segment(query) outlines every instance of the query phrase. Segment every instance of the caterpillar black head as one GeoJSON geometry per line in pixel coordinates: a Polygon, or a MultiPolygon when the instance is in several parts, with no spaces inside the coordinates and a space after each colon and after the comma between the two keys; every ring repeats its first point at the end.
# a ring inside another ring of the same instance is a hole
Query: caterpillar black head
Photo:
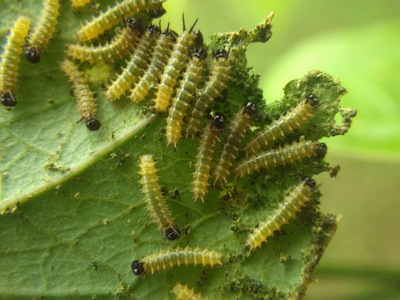
{"type": "Polygon", "coordinates": [[[224,130],[225,126],[225,118],[223,114],[219,113],[218,113],[212,118],[211,122],[211,126],[218,131],[220,131],[224,130]]]}
{"type": "Polygon", "coordinates": [[[160,28],[158,26],[152,25],[148,25],[145,29],[146,33],[150,35],[156,35],[160,33],[160,28]]]}
{"type": "Polygon", "coordinates": [[[193,49],[193,55],[192,53],[193,57],[194,57],[200,60],[204,60],[207,56],[207,50],[205,48],[201,47],[197,47],[193,49]]]}
{"type": "Polygon", "coordinates": [[[244,113],[248,114],[249,116],[253,117],[255,116],[257,112],[257,108],[255,103],[250,101],[249,101],[245,103],[244,108],[244,113]]]}
{"type": "Polygon", "coordinates": [[[213,54],[213,58],[216,60],[225,59],[227,59],[229,55],[228,53],[229,52],[224,49],[216,49],[218,50],[214,50],[213,54]]]}
{"type": "Polygon", "coordinates": [[[310,104],[311,104],[312,107],[315,108],[319,105],[319,101],[318,97],[317,97],[313,94],[309,94],[307,98],[306,97],[306,102],[310,104]]]}
{"type": "Polygon", "coordinates": [[[134,275],[140,276],[144,274],[145,274],[146,271],[144,267],[144,263],[139,261],[140,260],[133,260],[131,264],[131,268],[134,275]]]}
{"type": "Polygon", "coordinates": [[[142,20],[139,19],[133,16],[130,16],[126,21],[126,26],[132,31],[142,32],[143,30],[143,24],[142,20]]]}
{"type": "Polygon", "coordinates": [[[32,63],[36,63],[40,62],[40,55],[38,49],[35,47],[29,47],[25,52],[25,56],[28,61],[32,63]]]}
{"type": "Polygon", "coordinates": [[[315,153],[317,158],[321,159],[324,158],[327,152],[327,147],[325,143],[317,143],[314,149],[315,153]]]}
{"type": "Polygon", "coordinates": [[[180,233],[181,233],[179,229],[175,226],[171,226],[166,230],[165,230],[164,234],[167,239],[172,241],[178,239],[180,237],[180,233]]]}
{"type": "Polygon", "coordinates": [[[5,91],[7,92],[3,92],[0,94],[1,98],[2,99],[0,99],[3,106],[10,107],[14,106],[18,103],[17,102],[11,91],[5,91]]]}
{"type": "Polygon", "coordinates": [[[86,123],[86,127],[91,131],[96,131],[101,127],[101,123],[96,119],[88,119],[86,123]]]}
{"type": "Polygon", "coordinates": [[[304,185],[308,186],[313,189],[316,187],[316,183],[311,177],[308,177],[304,178],[304,185]]]}

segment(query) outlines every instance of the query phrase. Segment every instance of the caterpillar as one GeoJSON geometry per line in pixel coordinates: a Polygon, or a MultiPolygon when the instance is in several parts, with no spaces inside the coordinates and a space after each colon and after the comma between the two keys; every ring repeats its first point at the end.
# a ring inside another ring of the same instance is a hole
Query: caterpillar
{"type": "Polygon", "coordinates": [[[108,42],[102,46],[88,46],[76,44],[69,44],[66,52],[67,55],[74,59],[82,62],[87,61],[91,64],[99,62],[109,62],[123,57],[131,51],[143,29],[142,30],[143,22],[135,17],[131,17],[126,20],[126,25],[116,37],[109,44],[108,42]]]}
{"type": "Polygon", "coordinates": [[[166,130],[167,144],[176,147],[182,135],[182,124],[185,113],[190,104],[190,102],[193,98],[195,94],[196,88],[201,78],[203,70],[205,58],[206,58],[207,52],[203,47],[196,47],[193,51],[191,60],[190,58],[187,68],[184,74],[179,87],[173,100],[169,112],[169,114],[166,120],[167,122],[166,130]]]}
{"type": "Polygon", "coordinates": [[[151,155],[144,155],[140,157],[140,165],[139,163],[141,179],[140,182],[142,185],[142,191],[145,197],[144,199],[150,215],[154,222],[163,233],[165,238],[172,240],[179,238],[180,232],[164,199],[161,193],[161,188],[158,182],[158,178],[156,171],[155,164],[151,155]]]}
{"type": "Polygon", "coordinates": [[[25,52],[25,56],[28,61],[32,63],[38,63],[41,57],[41,53],[45,47],[46,47],[54,33],[57,22],[57,18],[59,14],[59,6],[60,8],[59,0],[45,0],[43,5],[43,9],[41,14],[39,18],[39,21],[34,30],[30,35],[28,41],[28,47],[25,52]]]}
{"type": "Polygon", "coordinates": [[[134,103],[138,103],[144,99],[147,95],[152,85],[158,84],[162,73],[167,63],[170,56],[171,52],[173,46],[176,41],[177,34],[173,31],[170,31],[168,27],[158,38],[155,45],[153,53],[154,53],[149,66],[145,73],[134,87],[131,92],[130,98],[134,103]]]}
{"type": "Polygon", "coordinates": [[[134,275],[143,275],[147,273],[153,274],[156,272],[177,266],[190,264],[195,265],[209,266],[222,265],[223,254],[222,254],[212,250],[202,249],[197,248],[193,249],[187,247],[183,249],[181,247],[174,250],[166,250],[144,257],[139,260],[132,260],[131,267],[134,275]]]}
{"type": "Polygon", "coordinates": [[[197,22],[197,20],[187,32],[185,29],[185,24],[183,16],[183,33],[178,38],[172,50],[171,55],[166,66],[161,78],[161,80],[155,100],[154,109],[159,112],[165,112],[169,106],[171,97],[174,91],[179,77],[182,71],[186,66],[188,60],[191,47],[196,46],[203,46],[203,37],[200,31],[193,32],[193,29],[197,22]]]}
{"type": "Polygon", "coordinates": [[[250,127],[251,121],[254,117],[257,111],[256,105],[250,101],[245,104],[245,105],[235,116],[231,124],[230,123],[229,134],[227,140],[223,147],[221,156],[217,163],[216,167],[214,171],[214,185],[218,182],[227,182],[227,177],[230,173],[230,170],[236,158],[238,151],[238,146],[242,140],[246,132],[250,127]]]}
{"type": "Polygon", "coordinates": [[[81,121],[85,123],[87,128],[91,131],[95,131],[100,128],[101,124],[97,119],[96,112],[96,107],[93,92],[90,90],[89,85],[84,73],[80,71],[76,65],[72,61],[65,59],[61,64],[61,68],[64,72],[69,77],[69,81],[72,83],[79,113],[81,114],[81,121]]]}
{"type": "Polygon", "coordinates": [[[237,176],[242,177],[245,175],[264,168],[266,169],[280,165],[285,165],[305,158],[314,156],[321,160],[326,155],[327,147],[325,143],[320,143],[316,141],[306,141],[302,140],[279,148],[267,151],[260,154],[254,155],[241,161],[238,163],[234,172],[237,176]]]}
{"type": "Polygon", "coordinates": [[[224,49],[218,49],[213,52],[213,60],[211,66],[210,75],[207,81],[200,97],[196,101],[190,117],[186,131],[186,136],[193,138],[196,133],[200,130],[200,124],[205,115],[207,110],[214,99],[220,96],[223,90],[227,87],[227,83],[230,77],[230,68],[229,53],[224,49]]]}
{"type": "Polygon", "coordinates": [[[300,183],[292,188],[292,190],[275,211],[268,217],[266,221],[261,222],[248,236],[246,243],[250,250],[260,247],[262,243],[266,241],[268,237],[273,236],[275,230],[279,230],[284,224],[288,223],[289,219],[295,216],[298,211],[303,207],[305,203],[311,199],[316,185],[315,181],[308,177],[300,183]]]}
{"type": "Polygon", "coordinates": [[[281,116],[280,118],[264,128],[264,130],[254,137],[247,145],[244,150],[247,156],[254,153],[258,152],[262,147],[267,145],[269,142],[274,141],[279,138],[282,138],[294,131],[304,124],[312,117],[314,109],[318,106],[320,100],[311,93],[305,100],[301,102],[295,107],[285,115],[281,116]]]}
{"type": "Polygon", "coordinates": [[[137,45],[136,51],[132,54],[130,59],[125,67],[115,80],[111,83],[107,89],[106,94],[106,98],[111,101],[114,101],[124,94],[130,87],[133,84],[141,77],[146,69],[147,69],[153,48],[156,40],[160,32],[159,26],[148,25],[145,30],[145,32],[138,42],[137,45]]]}
{"type": "Polygon", "coordinates": [[[97,17],[93,17],[91,21],[86,23],[77,33],[77,37],[79,41],[83,42],[88,41],[102,34],[102,33],[118,23],[123,17],[128,17],[145,10],[164,11],[162,7],[162,1],[156,0],[123,0],[122,2],[118,3],[111,8],[110,6],[105,12],[101,12],[97,17]]]}
{"type": "Polygon", "coordinates": [[[213,159],[214,151],[216,143],[219,139],[217,135],[220,131],[224,130],[225,126],[225,117],[221,114],[217,113],[207,125],[201,137],[200,143],[198,149],[198,153],[196,158],[195,171],[193,174],[193,189],[192,189],[195,202],[199,199],[204,203],[204,197],[207,191],[208,184],[208,180],[210,176],[210,172],[213,159]]]}
{"type": "Polygon", "coordinates": [[[202,294],[196,294],[194,290],[194,289],[189,288],[187,285],[184,285],[178,282],[175,285],[172,289],[171,291],[174,295],[175,294],[177,300],[206,300],[206,298],[204,298],[200,295],[202,294]]]}
{"type": "Polygon", "coordinates": [[[91,1],[92,0],[71,0],[72,7],[75,9],[77,9],[79,7],[83,6],[91,1]]]}
{"type": "Polygon", "coordinates": [[[28,33],[30,25],[30,21],[28,18],[20,16],[15,22],[7,38],[7,42],[4,48],[4,50],[1,56],[0,69],[0,99],[2,104],[8,107],[15,106],[17,102],[15,95],[16,86],[21,53],[23,51],[22,47],[25,43],[25,39],[28,33]]]}

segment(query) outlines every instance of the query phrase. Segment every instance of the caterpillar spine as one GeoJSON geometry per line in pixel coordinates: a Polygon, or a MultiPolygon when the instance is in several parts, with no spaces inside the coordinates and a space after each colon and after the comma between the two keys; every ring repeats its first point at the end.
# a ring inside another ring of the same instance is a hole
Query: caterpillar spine
{"type": "Polygon", "coordinates": [[[130,98],[134,103],[138,103],[144,99],[148,95],[150,88],[152,84],[158,84],[163,71],[164,70],[169,58],[174,44],[176,40],[176,33],[168,29],[160,35],[156,42],[153,53],[154,53],[149,66],[145,73],[134,87],[131,92],[130,98]]]}
{"type": "Polygon", "coordinates": [[[216,114],[213,118],[207,125],[201,137],[200,143],[198,149],[198,153],[196,158],[195,171],[193,174],[193,187],[192,189],[195,201],[200,200],[204,203],[204,197],[207,192],[208,182],[210,176],[210,172],[212,164],[215,147],[216,144],[219,139],[217,134],[224,129],[225,125],[225,117],[221,114],[216,114]]]}
{"type": "Polygon", "coordinates": [[[223,261],[223,256],[221,253],[211,250],[197,248],[193,249],[186,247],[185,249],[179,248],[172,250],[166,250],[144,257],[139,260],[134,260],[131,265],[132,270],[134,275],[140,276],[148,273],[153,274],[159,271],[182,265],[195,265],[209,266],[222,265],[223,261]]]}
{"type": "Polygon", "coordinates": [[[183,19],[184,31],[178,38],[174,46],[166,67],[161,77],[161,81],[157,93],[154,106],[155,111],[160,112],[165,112],[170,104],[170,101],[179,77],[181,73],[184,69],[187,63],[189,55],[189,51],[192,46],[201,46],[203,43],[203,38],[200,31],[193,32],[192,30],[197,22],[194,23],[189,31],[185,30],[184,20],[183,19]]]}
{"type": "Polygon", "coordinates": [[[200,129],[200,124],[212,102],[218,97],[222,95],[222,93],[226,88],[228,82],[230,78],[230,71],[231,67],[229,59],[229,53],[223,49],[219,49],[213,52],[213,62],[212,60],[210,75],[206,83],[204,88],[201,93],[201,96],[197,98],[192,111],[191,114],[186,131],[186,136],[192,138],[200,129]]]}
{"type": "Polygon", "coordinates": [[[115,80],[108,86],[106,93],[106,98],[111,101],[114,101],[121,97],[130,87],[133,84],[141,77],[146,69],[147,69],[150,58],[149,53],[153,53],[152,52],[156,39],[160,32],[159,28],[150,24],[146,29],[144,35],[140,39],[137,45],[136,51],[132,54],[130,59],[125,67],[115,80]]]}
{"type": "Polygon", "coordinates": [[[290,218],[294,217],[304,204],[311,199],[316,185],[315,181],[310,178],[305,178],[301,183],[294,187],[290,193],[274,212],[268,217],[266,221],[261,222],[248,236],[246,243],[250,251],[260,247],[262,243],[266,241],[268,237],[272,236],[276,230],[280,230],[282,226],[288,222],[290,218]]]}
{"type": "Polygon", "coordinates": [[[28,61],[32,63],[38,63],[41,57],[40,55],[44,48],[46,47],[54,33],[57,22],[57,18],[59,14],[59,6],[60,8],[59,0],[44,0],[44,8],[39,18],[39,22],[35,28],[33,32],[29,37],[28,44],[29,46],[25,53],[25,56],[28,61]]]}
{"type": "Polygon", "coordinates": [[[82,62],[87,61],[91,64],[102,62],[109,62],[121,58],[130,52],[134,46],[138,38],[138,36],[142,31],[142,22],[134,17],[131,17],[126,20],[126,25],[116,37],[110,42],[108,42],[104,45],[95,47],[77,44],[69,44],[67,50],[67,55],[74,59],[82,62]]]}
{"type": "Polygon", "coordinates": [[[164,198],[161,193],[161,188],[158,182],[158,178],[156,171],[155,164],[151,155],[144,155],[140,157],[140,165],[139,163],[141,179],[140,182],[142,185],[142,190],[147,209],[151,217],[159,230],[163,232],[165,238],[172,240],[179,238],[180,232],[173,218],[169,208],[164,198]]]}
{"type": "Polygon", "coordinates": [[[180,85],[172,102],[167,119],[166,134],[167,140],[167,144],[176,147],[181,137],[183,120],[186,111],[190,104],[190,102],[194,97],[197,85],[201,79],[205,58],[207,53],[204,48],[194,48],[192,57],[189,62],[186,70],[181,81],[180,85]]]}
{"type": "Polygon", "coordinates": [[[301,140],[301,141],[275,149],[270,150],[250,157],[243,160],[238,163],[234,172],[237,176],[242,177],[245,175],[261,169],[266,169],[280,165],[285,165],[305,158],[314,156],[320,159],[324,157],[327,151],[326,144],[315,141],[305,141],[301,140]]]}
{"type": "Polygon", "coordinates": [[[307,99],[301,102],[295,107],[291,110],[285,115],[281,116],[278,120],[273,121],[270,125],[266,126],[263,131],[258,133],[247,145],[245,149],[246,156],[260,151],[263,146],[267,146],[267,144],[280,138],[283,138],[297,129],[307,122],[313,115],[314,110],[317,106],[319,102],[318,98],[311,94],[307,98],[307,99]]]}
{"type": "Polygon", "coordinates": [[[101,124],[97,119],[96,112],[96,107],[93,92],[90,90],[88,82],[84,73],[80,71],[76,65],[72,61],[65,59],[61,64],[61,69],[65,72],[73,86],[77,104],[78,110],[81,115],[81,120],[85,123],[87,128],[91,131],[95,131],[100,128],[101,124]]]}
{"type": "Polygon", "coordinates": [[[77,35],[78,41],[85,42],[95,38],[118,23],[124,17],[128,17],[134,15],[140,11],[149,10],[154,10],[163,11],[162,4],[163,1],[155,0],[124,0],[112,7],[109,7],[105,12],[101,12],[98,16],[93,18],[90,22],[86,22],[85,26],[84,26],[78,31],[77,35]]]}
{"type": "Polygon", "coordinates": [[[257,110],[255,104],[252,102],[247,102],[243,108],[235,115],[234,119],[231,123],[229,130],[229,134],[227,139],[223,147],[221,155],[218,161],[214,171],[214,185],[218,182],[227,182],[227,178],[230,173],[230,170],[236,158],[238,151],[238,146],[242,140],[245,134],[248,130],[250,128],[251,122],[255,115],[257,110]]]}
{"type": "Polygon", "coordinates": [[[28,18],[20,16],[15,22],[7,37],[7,41],[1,56],[0,69],[0,99],[2,104],[8,107],[15,106],[17,102],[15,95],[16,86],[21,53],[23,51],[22,47],[25,43],[25,39],[28,33],[30,25],[30,21],[28,18]]]}

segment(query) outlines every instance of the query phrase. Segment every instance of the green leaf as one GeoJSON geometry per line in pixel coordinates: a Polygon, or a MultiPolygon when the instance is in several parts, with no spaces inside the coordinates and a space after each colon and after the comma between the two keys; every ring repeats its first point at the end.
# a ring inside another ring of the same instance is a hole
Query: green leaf
{"type": "MultiPolygon", "coordinates": [[[[19,104],[10,111],[0,110],[1,172],[1,198],[0,207],[5,214],[0,217],[0,294],[7,298],[45,297],[66,298],[109,298],[117,295],[125,298],[148,299],[171,297],[170,290],[178,280],[195,288],[205,297],[232,299],[239,297],[274,299],[300,296],[304,294],[313,272],[336,228],[336,217],[319,212],[319,193],[283,228],[249,256],[244,246],[247,235],[258,222],[266,219],[283,199],[285,192],[303,177],[334,170],[327,163],[311,159],[292,165],[263,172],[238,180],[231,176],[227,185],[210,187],[206,203],[193,202],[191,190],[192,176],[198,141],[183,139],[176,150],[167,146],[164,137],[165,115],[153,116],[147,110],[124,101],[111,104],[104,99],[102,84],[92,79],[92,87],[97,93],[99,112],[103,127],[97,132],[89,132],[83,124],[75,124],[78,118],[67,79],[59,69],[66,43],[75,42],[75,31],[91,12],[83,9],[73,14],[69,2],[63,1],[57,33],[37,66],[22,61],[17,93],[19,104]],[[157,162],[158,173],[167,201],[183,232],[178,241],[165,241],[147,214],[139,182],[138,161],[142,154],[152,154],[157,162]],[[187,246],[220,251],[224,256],[224,265],[211,269],[189,266],[182,266],[136,279],[130,268],[131,261],[166,249],[187,246]]],[[[312,121],[283,142],[289,143],[302,137],[313,139],[343,134],[348,130],[354,110],[340,108],[340,98],[345,92],[338,82],[323,72],[313,71],[301,79],[290,82],[285,89],[285,98],[265,107],[257,77],[246,65],[246,45],[254,41],[267,41],[271,35],[268,19],[253,30],[212,36],[210,46],[215,49],[226,43],[232,46],[232,78],[227,93],[227,101],[218,107],[230,120],[245,101],[255,101],[260,109],[255,125],[260,127],[293,107],[311,93],[317,95],[321,103],[312,121]],[[335,120],[337,113],[342,114],[342,124],[337,124],[335,120]]],[[[1,12],[2,32],[11,25],[16,15],[23,14],[11,4],[1,12]]],[[[113,73],[112,66],[96,66],[94,71],[84,66],[85,71],[107,78],[113,73]]],[[[41,9],[40,4],[21,1],[23,9],[35,17],[41,9]]]]}
{"type": "Polygon", "coordinates": [[[280,86],[290,78],[300,76],[309,70],[318,67],[338,76],[346,86],[351,87],[349,96],[345,100],[348,104],[357,107],[361,116],[356,122],[351,135],[338,139],[334,143],[346,149],[350,148],[359,152],[370,154],[377,154],[382,157],[386,157],[391,154],[398,158],[400,147],[400,142],[398,138],[400,131],[400,107],[399,103],[400,91],[396,74],[400,66],[399,49],[397,38],[400,27],[400,23],[391,21],[370,24],[360,27],[348,28],[306,40],[292,48],[273,65],[268,67],[268,80],[261,83],[270,98],[281,94],[279,88],[270,88],[280,86]]]}

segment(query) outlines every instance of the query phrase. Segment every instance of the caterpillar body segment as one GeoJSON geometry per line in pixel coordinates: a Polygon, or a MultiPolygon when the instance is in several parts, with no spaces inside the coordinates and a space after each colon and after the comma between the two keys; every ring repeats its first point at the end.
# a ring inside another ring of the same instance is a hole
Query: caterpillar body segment
{"type": "Polygon", "coordinates": [[[245,152],[247,156],[260,151],[262,147],[266,146],[269,143],[278,139],[283,138],[297,129],[307,122],[313,115],[314,110],[318,105],[319,101],[318,98],[313,95],[309,95],[306,100],[302,101],[285,115],[281,116],[278,120],[274,121],[255,136],[247,145],[245,149],[245,152]]]}
{"type": "Polygon", "coordinates": [[[201,47],[197,48],[194,48],[193,53],[182,79],[180,85],[172,102],[167,119],[166,134],[167,140],[167,144],[176,147],[182,135],[182,126],[185,113],[195,95],[196,88],[201,79],[206,55],[207,53],[205,49],[201,47]]]}
{"type": "Polygon", "coordinates": [[[23,50],[22,46],[25,44],[25,39],[28,33],[30,25],[30,21],[28,18],[20,16],[15,22],[9,33],[1,58],[0,67],[0,99],[2,104],[7,107],[15,106],[17,102],[15,95],[20,60],[20,56],[23,50]]]}
{"type": "Polygon", "coordinates": [[[114,7],[109,7],[105,12],[101,12],[97,17],[93,17],[91,21],[86,23],[77,33],[77,37],[79,41],[84,42],[88,41],[100,35],[105,31],[109,29],[120,22],[121,19],[130,17],[141,11],[163,11],[162,4],[163,1],[155,0],[124,0],[118,3],[114,7]]]}
{"type": "Polygon", "coordinates": [[[96,112],[96,107],[93,93],[90,89],[88,82],[85,75],[72,61],[65,59],[61,64],[61,68],[69,78],[69,81],[72,83],[78,111],[81,115],[81,120],[85,123],[87,128],[91,131],[95,131],[100,128],[101,124],[97,119],[96,112]]]}
{"type": "Polygon", "coordinates": [[[230,174],[231,168],[234,163],[238,153],[238,146],[241,142],[244,136],[249,129],[251,125],[252,120],[256,113],[256,105],[252,102],[247,102],[243,108],[236,114],[233,120],[230,125],[228,137],[223,147],[221,155],[218,161],[213,174],[214,176],[214,185],[218,182],[227,182],[227,178],[230,174]]]}
{"type": "Polygon", "coordinates": [[[223,261],[223,256],[221,253],[211,250],[195,248],[195,249],[187,247],[183,249],[179,248],[170,250],[164,250],[154,254],[144,257],[139,260],[134,260],[131,265],[132,270],[134,275],[140,276],[148,273],[153,274],[159,271],[182,265],[195,265],[209,266],[222,265],[223,261]]]}
{"type": "Polygon", "coordinates": [[[170,104],[171,98],[177,84],[179,77],[186,66],[190,56],[190,49],[194,46],[203,46],[203,38],[200,31],[193,32],[192,30],[197,20],[189,31],[184,30],[182,34],[178,38],[172,50],[169,60],[161,77],[161,81],[157,93],[154,106],[155,111],[160,112],[165,112],[170,104]]]}
{"type": "Polygon", "coordinates": [[[218,140],[219,142],[218,133],[224,130],[225,126],[225,117],[221,114],[216,114],[213,118],[207,125],[201,137],[200,142],[198,149],[198,153],[196,158],[195,171],[193,174],[193,186],[192,190],[194,197],[194,201],[200,200],[204,203],[204,197],[207,193],[208,181],[211,175],[210,172],[212,165],[215,147],[218,140]]]}
{"type": "Polygon", "coordinates": [[[289,219],[295,216],[298,211],[303,207],[305,203],[309,201],[312,197],[316,184],[314,180],[310,178],[307,178],[293,188],[276,210],[269,216],[268,216],[266,221],[261,222],[248,236],[246,243],[250,251],[260,247],[262,243],[266,241],[268,237],[273,236],[274,232],[281,229],[283,225],[288,223],[289,219]]]}
{"type": "Polygon", "coordinates": [[[92,64],[102,62],[110,62],[123,57],[133,49],[138,38],[142,32],[142,21],[133,17],[131,17],[126,20],[126,26],[116,36],[111,42],[107,42],[105,45],[99,46],[89,46],[77,44],[69,44],[67,50],[67,55],[74,59],[82,62],[86,61],[92,64]]]}
{"type": "Polygon", "coordinates": [[[165,238],[172,240],[178,239],[180,235],[180,231],[164,198],[161,192],[161,188],[158,182],[158,177],[156,173],[156,169],[155,164],[151,155],[144,155],[140,157],[139,169],[140,168],[139,174],[141,175],[142,192],[143,192],[147,210],[160,231],[163,232],[165,238]]]}
{"type": "Polygon", "coordinates": [[[326,144],[315,141],[300,141],[298,142],[251,156],[239,162],[234,171],[237,176],[242,177],[245,175],[250,174],[261,169],[266,169],[277,166],[289,164],[302,159],[310,157],[316,157],[321,160],[325,155],[327,151],[326,144]]]}
{"type": "Polygon", "coordinates": [[[41,57],[41,53],[45,47],[46,47],[54,33],[57,22],[57,18],[59,14],[60,0],[44,0],[44,7],[38,21],[38,23],[32,33],[29,37],[28,42],[28,47],[25,52],[25,56],[28,61],[32,63],[38,63],[41,57]]]}
{"type": "Polygon", "coordinates": [[[172,290],[170,291],[174,294],[175,294],[177,300],[208,300],[200,295],[201,294],[195,293],[194,289],[189,288],[187,285],[184,285],[180,283],[176,283],[172,290]]]}
{"type": "Polygon", "coordinates": [[[71,4],[74,10],[75,9],[76,9],[83,6],[88,3],[90,3],[91,0],[71,0],[71,4]]]}
{"type": "Polygon", "coordinates": [[[204,88],[201,93],[201,96],[197,98],[192,111],[191,114],[186,131],[186,136],[192,138],[200,129],[200,124],[212,102],[218,97],[222,95],[222,93],[225,89],[230,78],[230,71],[231,67],[229,59],[229,53],[224,49],[219,49],[214,51],[212,65],[211,63],[210,75],[206,83],[204,88]]]}
{"type": "Polygon", "coordinates": [[[136,83],[137,81],[143,74],[147,68],[150,60],[152,51],[156,40],[160,32],[159,28],[152,25],[146,26],[145,32],[138,42],[137,44],[136,51],[132,54],[130,59],[125,67],[115,80],[111,82],[107,89],[106,94],[106,98],[111,101],[114,101],[121,97],[131,86],[131,85],[136,83]]]}
{"type": "Polygon", "coordinates": [[[150,63],[148,68],[144,74],[139,81],[132,90],[130,95],[130,99],[135,103],[139,103],[141,101],[147,96],[152,85],[158,85],[161,76],[170,56],[173,46],[176,41],[176,33],[167,29],[167,30],[160,35],[157,40],[154,49],[153,56],[150,63]]]}

